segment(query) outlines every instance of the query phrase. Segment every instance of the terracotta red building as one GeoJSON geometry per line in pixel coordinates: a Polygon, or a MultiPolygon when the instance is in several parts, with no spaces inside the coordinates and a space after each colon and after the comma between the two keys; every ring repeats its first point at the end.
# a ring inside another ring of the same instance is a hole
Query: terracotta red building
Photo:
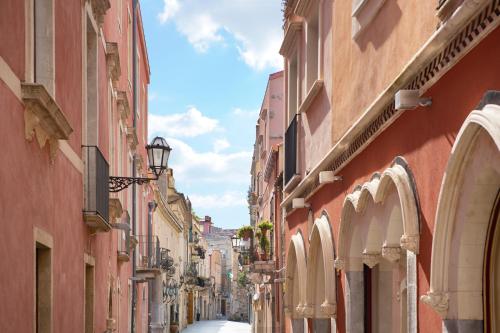
{"type": "Polygon", "coordinates": [[[499,329],[499,235],[498,226],[500,170],[500,2],[495,0],[384,1],[380,0],[331,1],[327,0],[289,0],[285,2],[284,37],[280,52],[285,57],[285,84],[284,197],[281,203],[285,222],[286,276],[284,291],[287,332],[492,332],[499,329]]]}
{"type": "Polygon", "coordinates": [[[0,307],[0,332],[146,332],[148,325],[148,292],[144,277],[153,273],[149,268],[150,255],[147,251],[148,215],[152,193],[147,185],[130,187],[118,193],[109,192],[109,176],[147,176],[146,152],[144,148],[147,138],[147,95],[150,72],[138,1],[126,0],[44,0],[6,0],[0,2],[0,136],[4,151],[0,169],[0,218],[3,228],[0,238],[4,255],[0,263],[0,297],[5,300],[0,307]]]}

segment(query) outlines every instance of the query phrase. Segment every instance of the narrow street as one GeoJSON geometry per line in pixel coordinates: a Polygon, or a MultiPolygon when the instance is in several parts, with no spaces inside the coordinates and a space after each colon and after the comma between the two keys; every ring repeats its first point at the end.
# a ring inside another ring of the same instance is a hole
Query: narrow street
{"type": "Polygon", "coordinates": [[[182,331],[182,333],[248,333],[251,331],[251,327],[249,323],[236,322],[224,320],[207,320],[203,321],[200,321],[188,326],[187,328],[182,331]]]}

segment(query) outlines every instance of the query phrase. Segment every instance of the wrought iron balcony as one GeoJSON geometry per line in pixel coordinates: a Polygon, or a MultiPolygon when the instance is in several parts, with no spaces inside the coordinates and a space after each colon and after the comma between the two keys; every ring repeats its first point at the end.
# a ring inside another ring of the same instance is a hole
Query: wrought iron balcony
{"type": "Polygon", "coordinates": [[[158,237],[152,237],[145,235],[140,235],[142,236],[137,236],[138,240],[138,246],[137,250],[138,256],[138,261],[136,270],[138,277],[143,278],[153,278],[157,275],[161,274],[161,249],[159,245],[158,237]]]}
{"type": "Polygon", "coordinates": [[[109,221],[109,167],[108,163],[97,146],[83,146],[84,172],[84,207],[83,214],[85,223],[91,228],[97,231],[108,231],[112,229],[109,221]]]}
{"type": "Polygon", "coordinates": [[[120,261],[124,261],[126,262],[130,260],[130,253],[133,247],[133,242],[131,237],[130,217],[127,211],[119,222],[121,223],[115,223],[112,225],[114,229],[117,229],[118,233],[117,259],[120,261]]]}

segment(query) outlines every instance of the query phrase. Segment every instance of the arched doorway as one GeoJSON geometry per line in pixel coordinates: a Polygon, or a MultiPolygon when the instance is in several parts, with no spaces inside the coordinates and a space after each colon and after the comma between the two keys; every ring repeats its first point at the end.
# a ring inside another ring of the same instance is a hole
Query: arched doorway
{"type": "Polygon", "coordinates": [[[346,328],[348,332],[417,332],[416,303],[416,257],[419,245],[419,222],[415,187],[405,161],[401,158],[396,158],[392,166],[381,174],[374,174],[370,181],[358,187],[346,197],[341,216],[338,257],[335,262],[336,268],[345,272],[346,284],[346,328]]]}
{"type": "Polygon", "coordinates": [[[304,310],[304,315],[309,318],[313,318],[313,328],[315,333],[330,332],[334,323],[336,315],[336,277],[333,264],[334,260],[334,244],[329,222],[327,215],[323,214],[320,218],[316,219],[311,232],[310,245],[308,257],[309,270],[307,272],[306,304],[304,310]]]}
{"type": "Polygon", "coordinates": [[[492,326],[498,328],[498,285],[499,281],[497,228],[498,222],[498,195],[500,187],[500,107],[496,105],[487,105],[480,111],[473,111],[467,118],[458,134],[451,152],[440,192],[433,238],[430,290],[421,300],[433,308],[442,316],[447,332],[476,332],[491,331],[492,326]]]}
{"type": "Polygon", "coordinates": [[[304,307],[306,303],[305,297],[306,281],[306,260],[304,244],[301,232],[299,232],[293,236],[292,235],[287,254],[286,267],[286,279],[285,308],[285,313],[290,319],[290,323],[293,333],[304,333],[304,307]]]}

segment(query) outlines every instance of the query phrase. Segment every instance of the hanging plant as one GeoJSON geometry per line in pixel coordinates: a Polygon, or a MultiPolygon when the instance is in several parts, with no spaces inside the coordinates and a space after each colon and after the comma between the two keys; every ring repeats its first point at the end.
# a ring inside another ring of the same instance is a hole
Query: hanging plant
{"type": "Polygon", "coordinates": [[[268,234],[266,233],[270,230],[271,232],[273,229],[273,225],[270,221],[266,220],[264,220],[259,223],[258,227],[261,231],[264,236],[268,234]]]}

